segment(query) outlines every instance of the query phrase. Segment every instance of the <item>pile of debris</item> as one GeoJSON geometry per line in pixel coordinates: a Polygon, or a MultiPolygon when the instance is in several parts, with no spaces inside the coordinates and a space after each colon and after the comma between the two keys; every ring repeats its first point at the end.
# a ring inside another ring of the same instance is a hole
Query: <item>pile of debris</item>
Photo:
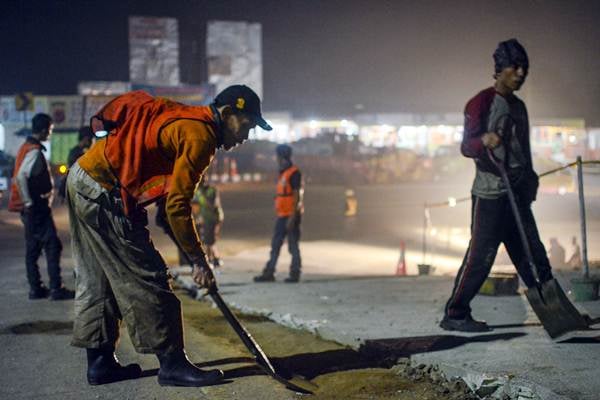
{"type": "Polygon", "coordinates": [[[445,398],[453,400],[540,400],[540,397],[532,389],[517,385],[511,384],[511,377],[501,377],[489,378],[478,376],[452,377],[448,378],[438,365],[413,364],[409,358],[400,358],[392,369],[397,375],[412,381],[427,381],[435,385],[438,389],[440,394],[445,398]]]}

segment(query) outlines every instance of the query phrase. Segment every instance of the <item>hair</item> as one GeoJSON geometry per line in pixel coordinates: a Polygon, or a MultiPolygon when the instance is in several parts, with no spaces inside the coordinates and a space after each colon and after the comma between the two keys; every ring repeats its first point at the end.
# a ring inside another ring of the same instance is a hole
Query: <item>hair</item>
{"type": "Polygon", "coordinates": [[[277,156],[278,156],[285,159],[291,159],[292,153],[292,149],[289,145],[285,144],[281,144],[276,147],[276,152],[277,156]]]}
{"type": "Polygon", "coordinates": [[[41,133],[50,128],[50,126],[53,122],[51,117],[47,114],[43,113],[37,113],[32,119],[32,133],[41,133]]]}
{"type": "Polygon", "coordinates": [[[79,129],[78,133],[78,137],[79,141],[83,140],[84,138],[88,138],[92,139],[94,138],[94,134],[89,126],[83,126],[79,129]]]}
{"type": "Polygon", "coordinates": [[[512,66],[519,66],[527,70],[529,69],[529,61],[527,53],[523,46],[514,38],[499,43],[497,48],[493,54],[495,75],[493,76],[496,77],[504,68],[512,66]]]}

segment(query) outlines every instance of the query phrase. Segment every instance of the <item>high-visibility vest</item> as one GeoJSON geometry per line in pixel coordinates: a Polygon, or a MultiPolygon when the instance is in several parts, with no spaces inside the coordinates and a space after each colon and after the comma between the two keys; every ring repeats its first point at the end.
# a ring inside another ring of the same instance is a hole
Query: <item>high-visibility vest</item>
{"type": "Polygon", "coordinates": [[[199,208],[199,213],[202,218],[203,222],[209,224],[213,224],[219,222],[220,216],[220,212],[219,208],[216,203],[217,192],[215,187],[209,186],[207,187],[199,187],[196,191],[194,197],[194,201],[198,202],[199,208]]]}
{"type": "MultiPolygon", "coordinates": [[[[27,153],[35,149],[41,149],[42,145],[38,142],[33,142],[28,138],[20,148],[17,154],[15,162],[15,166],[11,182],[11,188],[8,206],[8,211],[21,212],[24,208],[24,204],[19,191],[16,177],[27,153]]],[[[35,190],[44,192],[44,193],[52,191],[52,182],[48,172],[48,176],[44,176],[40,181],[41,185],[46,187],[39,187],[39,185],[35,185],[35,190]]],[[[32,196],[36,194],[31,193],[32,196]]]]}
{"type": "Polygon", "coordinates": [[[299,169],[294,165],[293,165],[280,173],[277,185],[275,201],[275,209],[278,217],[284,217],[293,215],[296,211],[294,202],[293,191],[290,182],[291,176],[299,169]]]}
{"type": "Polygon", "coordinates": [[[104,130],[109,131],[104,154],[113,174],[119,181],[114,183],[119,187],[123,201],[124,210],[127,215],[138,206],[142,207],[155,201],[168,193],[170,180],[175,163],[163,155],[159,146],[159,135],[162,128],[178,119],[188,119],[197,120],[211,125],[216,132],[215,116],[210,106],[189,106],[165,99],[157,99],[142,91],[134,91],[118,96],[102,108],[90,121],[93,132],[104,130]]]}

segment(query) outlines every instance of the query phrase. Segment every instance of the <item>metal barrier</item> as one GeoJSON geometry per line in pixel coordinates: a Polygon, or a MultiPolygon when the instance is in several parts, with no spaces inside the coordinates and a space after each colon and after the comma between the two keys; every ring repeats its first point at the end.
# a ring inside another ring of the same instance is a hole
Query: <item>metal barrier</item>
{"type": "MultiPolygon", "coordinates": [[[[579,202],[582,249],[582,258],[584,277],[589,279],[589,264],[587,256],[587,236],[584,197],[583,180],[583,165],[589,165],[593,164],[600,165],[600,160],[593,160],[583,161],[580,155],[575,161],[570,163],[544,172],[537,176],[541,178],[575,166],[577,167],[577,174],[579,202]]],[[[424,202],[423,216],[422,253],[422,263],[426,264],[427,246],[427,229],[431,224],[430,209],[435,208],[454,207],[459,203],[465,202],[471,200],[471,196],[458,198],[449,197],[447,201],[431,203],[424,202]]]]}

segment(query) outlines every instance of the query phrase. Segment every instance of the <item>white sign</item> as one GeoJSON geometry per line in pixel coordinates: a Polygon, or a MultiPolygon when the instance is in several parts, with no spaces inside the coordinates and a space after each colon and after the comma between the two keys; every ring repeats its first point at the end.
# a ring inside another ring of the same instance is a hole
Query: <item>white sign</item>
{"type": "Polygon", "coordinates": [[[227,87],[234,84],[244,84],[250,87],[262,98],[262,31],[261,24],[256,23],[221,21],[210,21],[207,27],[207,44],[208,70],[209,83],[215,85],[215,93],[218,93],[227,87]]]}
{"type": "Polygon", "coordinates": [[[130,82],[134,83],[175,86],[180,83],[178,33],[178,24],[175,18],[136,17],[129,17],[130,82]]]}

